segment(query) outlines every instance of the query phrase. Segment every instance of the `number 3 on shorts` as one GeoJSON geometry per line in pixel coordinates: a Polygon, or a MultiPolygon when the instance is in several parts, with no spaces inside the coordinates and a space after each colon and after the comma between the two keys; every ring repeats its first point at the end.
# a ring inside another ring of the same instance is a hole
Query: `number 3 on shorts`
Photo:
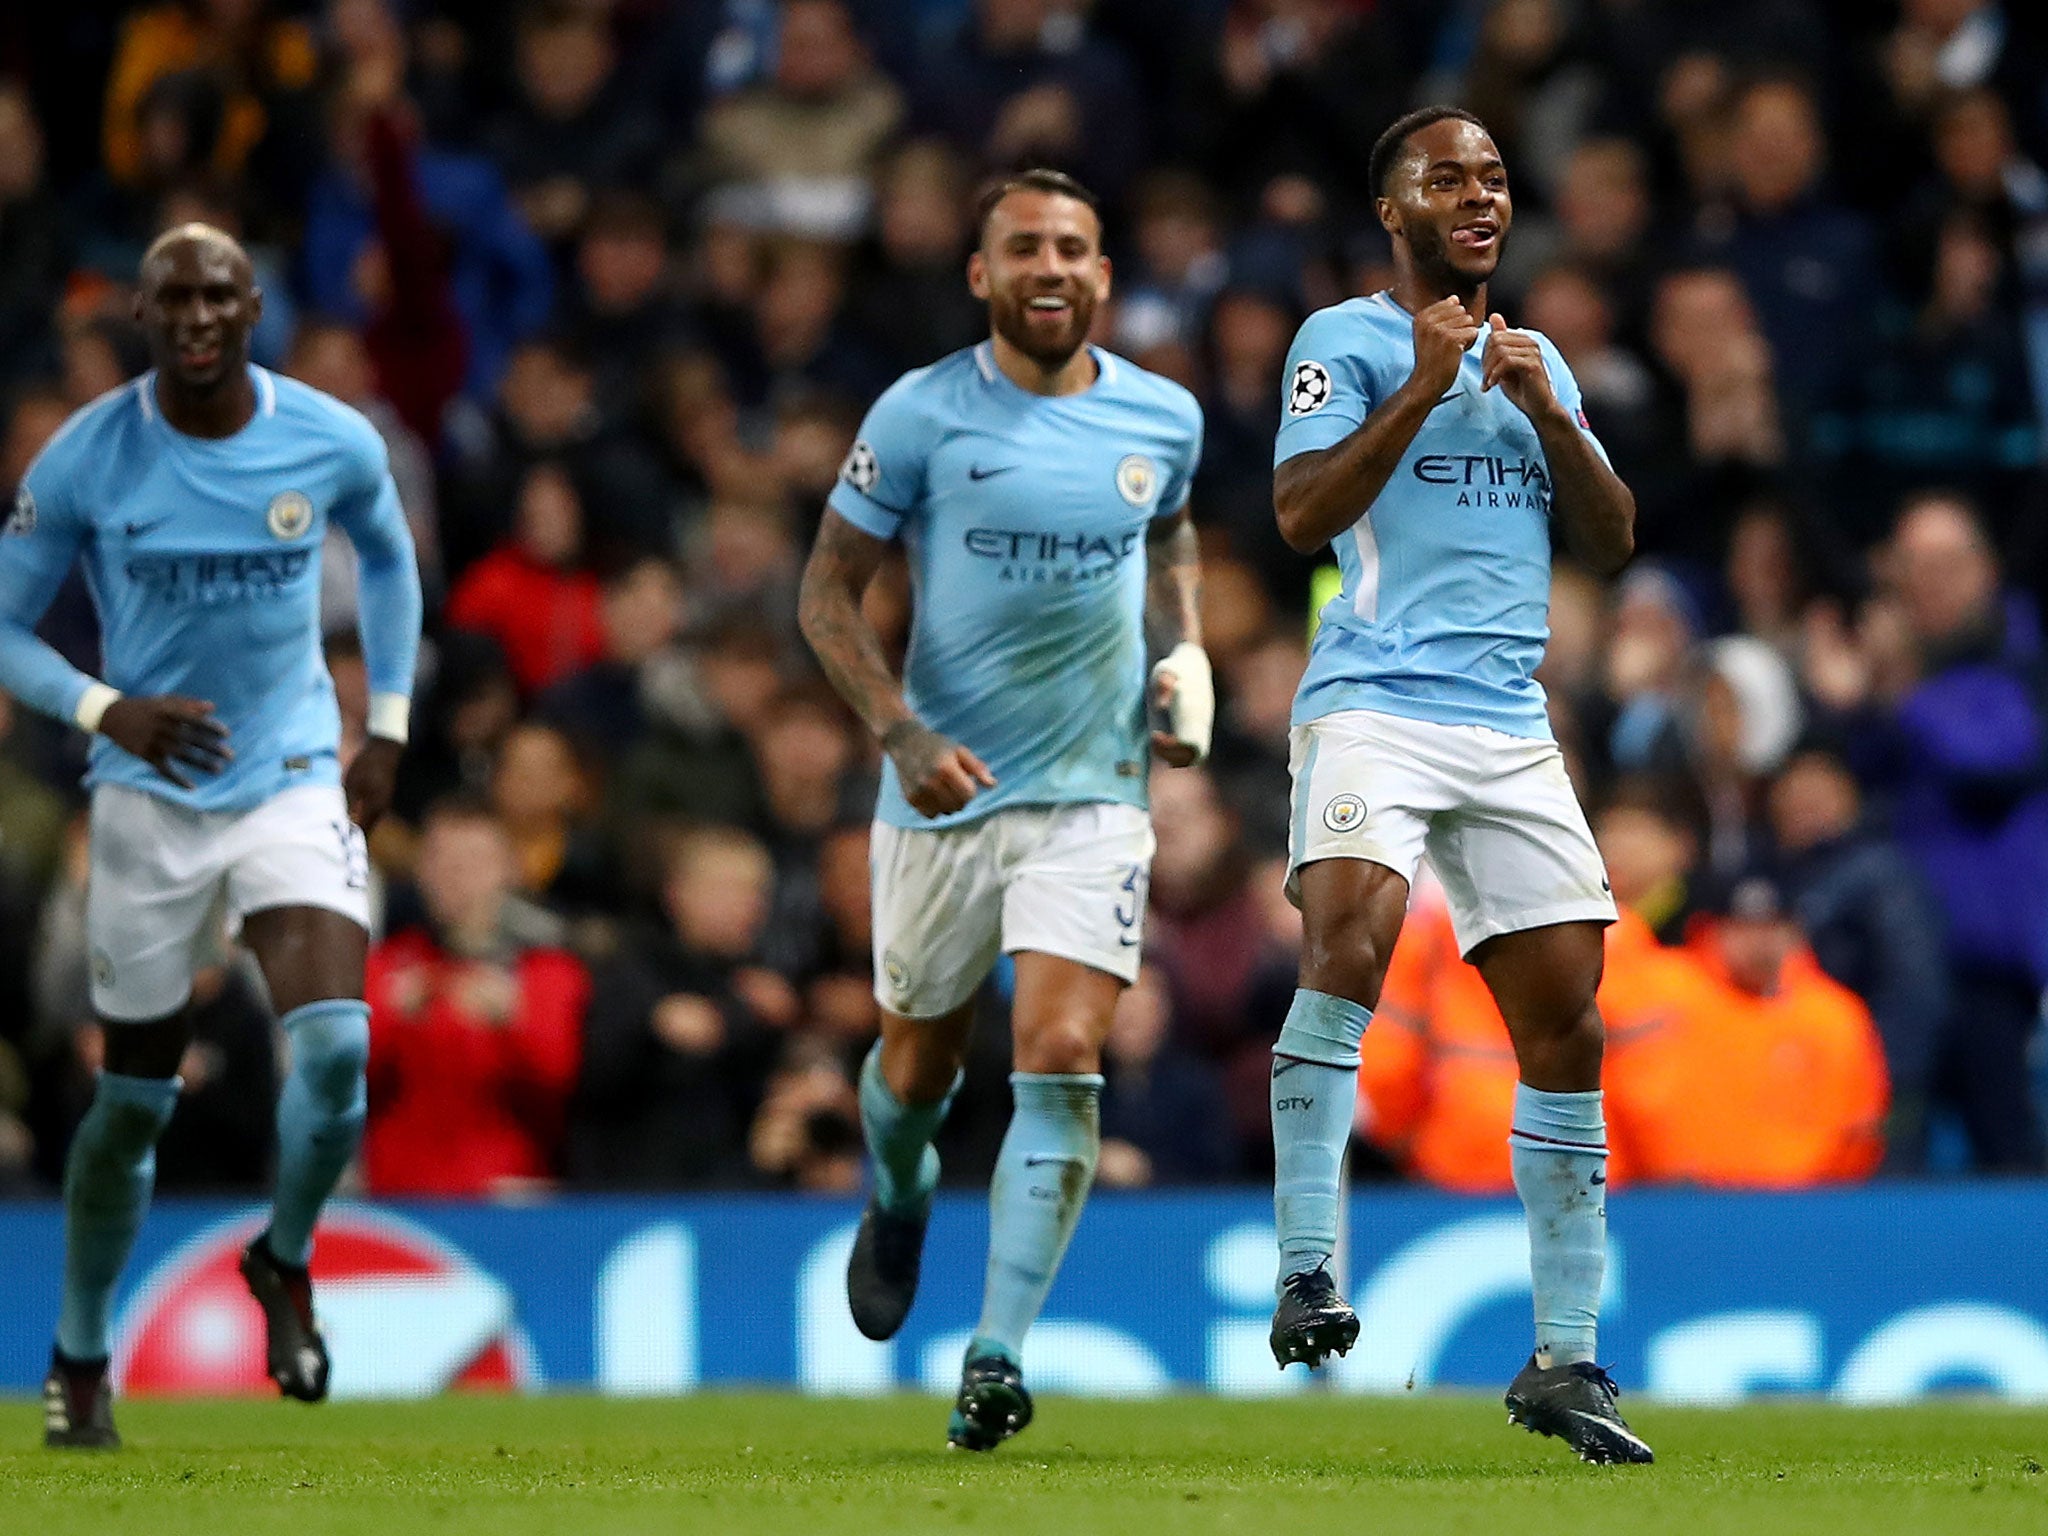
{"type": "Polygon", "coordinates": [[[346,885],[351,890],[367,889],[369,872],[366,840],[360,828],[347,819],[339,819],[330,823],[339,840],[346,885]]]}
{"type": "Polygon", "coordinates": [[[1118,888],[1120,894],[1113,911],[1120,929],[1119,942],[1126,947],[1135,947],[1140,941],[1136,933],[1146,902],[1147,873],[1145,865],[1132,864],[1118,888]]]}

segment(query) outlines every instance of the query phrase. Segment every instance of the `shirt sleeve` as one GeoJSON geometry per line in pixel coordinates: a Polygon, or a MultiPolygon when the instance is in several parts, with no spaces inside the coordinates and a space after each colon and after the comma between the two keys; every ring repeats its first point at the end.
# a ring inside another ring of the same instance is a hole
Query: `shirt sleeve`
{"type": "Polygon", "coordinates": [[[335,504],[333,515],[356,549],[360,566],[358,628],[370,693],[411,698],[423,619],[423,601],[413,541],[390,471],[382,440],[365,424],[370,441],[360,444],[357,484],[335,504]]]}
{"type": "Polygon", "coordinates": [[[911,377],[904,378],[882,394],[871,407],[844,462],[827,506],[856,527],[878,539],[892,540],[923,495],[930,429],[911,392],[911,377]]]}
{"type": "Polygon", "coordinates": [[[1155,517],[1177,516],[1188,506],[1193,482],[1201,463],[1204,434],[1204,417],[1198,401],[1190,394],[1183,398],[1187,419],[1187,434],[1182,449],[1169,466],[1167,478],[1156,506],[1155,517]]]}
{"type": "Polygon", "coordinates": [[[1301,453],[1332,448],[1360,426],[1378,403],[1363,357],[1359,353],[1360,328],[1334,308],[1313,314],[1302,326],[1288,354],[1282,384],[1282,418],[1275,445],[1274,467],[1301,453]]]}
{"type": "Polygon", "coordinates": [[[1594,433],[1584,408],[1582,392],[1570,368],[1549,338],[1534,332],[1537,338],[1555,394],[1580,431],[1594,447],[1603,461],[1611,464],[1607,451],[1594,433]]]}
{"type": "Polygon", "coordinates": [[[34,632],[87,541],[88,528],[68,494],[67,458],[54,444],[31,465],[0,528],[0,687],[40,712],[68,723],[93,679],[76,669],[34,632]]]}

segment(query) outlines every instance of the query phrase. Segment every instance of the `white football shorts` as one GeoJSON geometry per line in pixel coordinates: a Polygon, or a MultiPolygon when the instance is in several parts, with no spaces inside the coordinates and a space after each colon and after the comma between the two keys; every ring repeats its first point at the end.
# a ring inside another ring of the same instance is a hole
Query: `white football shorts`
{"type": "Polygon", "coordinates": [[[1299,904],[1298,872],[1303,865],[1331,858],[1361,859],[1387,866],[1412,883],[1425,853],[1444,887],[1461,954],[1498,935],[1570,921],[1614,922],[1617,912],[1601,857],[1555,742],[1514,736],[1481,726],[1450,726],[1353,709],[1294,727],[1289,740],[1293,785],[1287,894],[1299,904]]]}
{"type": "Polygon", "coordinates": [[[1131,982],[1138,974],[1150,865],[1155,845],[1149,814],[1128,804],[1093,803],[1004,809],[964,825],[926,830],[874,824],[871,848],[875,996],[883,1008],[904,1018],[923,1019],[947,1015],[970,1000],[999,954],[1030,950],[1074,961],[1131,982]]]}
{"type": "Polygon", "coordinates": [[[362,832],[348,818],[343,791],[335,785],[296,786],[247,811],[196,811],[132,788],[108,784],[93,790],[90,814],[90,867],[87,906],[93,1007],[107,1021],[150,1021],[176,1012],[189,998],[194,967],[225,923],[231,931],[249,914],[278,906],[312,906],[334,910],[369,928],[369,861],[362,832]]]}

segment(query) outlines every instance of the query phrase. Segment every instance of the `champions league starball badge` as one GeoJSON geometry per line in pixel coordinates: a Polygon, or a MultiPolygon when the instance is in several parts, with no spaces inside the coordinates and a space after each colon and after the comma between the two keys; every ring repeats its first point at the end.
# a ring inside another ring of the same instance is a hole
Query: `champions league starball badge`
{"type": "Polygon", "coordinates": [[[864,493],[871,492],[879,480],[879,461],[871,445],[864,440],[857,440],[852,446],[842,466],[841,477],[855,489],[864,493]]]}
{"type": "Polygon", "coordinates": [[[1322,408],[1328,402],[1332,387],[1330,374],[1324,365],[1315,360],[1303,360],[1297,364],[1290,381],[1287,406],[1290,415],[1299,416],[1310,414],[1322,408]]]}
{"type": "Polygon", "coordinates": [[[16,492],[9,515],[0,524],[0,536],[20,535],[25,536],[33,532],[37,523],[37,504],[29,487],[24,483],[16,492]]]}

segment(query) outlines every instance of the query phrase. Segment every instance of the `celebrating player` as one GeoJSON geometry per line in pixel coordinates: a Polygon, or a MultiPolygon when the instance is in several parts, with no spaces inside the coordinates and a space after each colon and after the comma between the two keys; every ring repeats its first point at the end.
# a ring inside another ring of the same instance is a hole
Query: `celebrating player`
{"type": "Polygon", "coordinates": [[[45,1396],[47,1445],[113,1448],[107,1306],[152,1194],[155,1144],[178,1098],[195,948],[225,912],[255,955],[292,1046],[278,1110],[279,1163],[272,1219],[242,1254],[241,1271],[266,1317],[268,1370],[283,1394],[311,1402],[327,1395],[329,1358],[314,1316],[308,1266],[316,1215],[355,1151],[362,1126],[369,1012],[362,1000],[368,920],[366,831],[386,809],[406,732],[422,605],[413,549],[378,434],[359,414],[317,391],[250,365],[247,346],[263,302],[244,251],[220,230],[191,224],[164,233],[142,259],[137,310],[156,368],[73,415],[29,470],[0,543],[0,685],[41,711],[92,733],[89,912],[93,1006],[105,1025],[105,1069],[68,1154],[63,1298],[45,1396]],[[361,635],[371,683],[370,738],[342,776],[337,757],[340,716],[319,646],[320,545],[330,518],[346,531],[361,557],[361,635]],[[100,617],[107,681],[77,672],[32,633],[70,567],[82,557],[100,617]]]}
{"type": "Polygon", "coordinates": [[[1276,1044],[1271,1083],[1281,1275],[1271,1342],[1277,1361],[1317,1363],[1355,1343],[1360,1324],[1331,1279],[1341,1158],[1353,1123],[1360,1044],[1403,919],[1411,876],[1426,851],[1446,888],[1460,949],[1480,970],[1510,1028],[1520,1070],[1510,1139],[1515,1182],[1529,1220],[1537,1347],[1506,1396],[1512,1419],[1565,1440],[1589,1462],[1650,1462],[1652,1452],[1619,1417],[1612,1380],[1594,1363],[1596,1319],[1605,1261],[1605,1134],[1600,1085],[1603,1027],[1593,1001],[1602,966],[1602,928],[1616,917],[1603,866],[1548,726],[1543,692],[1533,675],[1546,640],[1552,526],[1594,572],[1614,573],[1632,554],[1634,503],[1587,426],[1575,380],[1547,338],[1507,327],[1486,296],[1513,215],[1505,168],[1488,132],[1470,113],[1437,106],[1398,120],[1376,144],[1368,167],[1397,270],[1392,289],[1321,311],[1304,324],[1289,355],[1273,497],[1281,533],[1297,551],[1336,545],[1343,588],[1326,607],[1293,713],[1290,890],[1305,916],[1299,987],[1276,1044]]]}
{"type": "Polygon", "coordinates": [[[857,1325],[872,1339],[893,1337],[913,1302],[938,1159],[931,1144],[959,1083],[975,993],[1000,952],[1015,956],[1013,1117],[994,1172],[985,1301],[948,1431],[951,1445],[985,1451],[1026,1426],[1033,1411],[1020,1371],[1023,1337],[1040,1311],[1093,1179],[1099,1142],[1100,1052],[1118,995],[1136,975],[1153,838],[1146,809],[1148,704],[1161,715],[1149,748],[1176,765],[1206,756],[1215,712],[1209,664],[1198,640],[1196,541],[1185,508],[1200,449],[1201,411],[1185,390],[1084,342],[1110,281],[1094,198],[1066,175],[1030,170],[993,186],[983,197],[969,286],[990,307],[991,338],[898,380],[872,407],[832,497],[802,582],[801,626],[834,684],[880,741],[887,758],[873,836],[874,958],[883,1030],[861,1073],[860,1104],[875,1179],[848,1270],[848,1296],[857,1325]],[[902,687],[892,675],[860,603],[893,538],[902,537],[911,559],[915,613],[902,687]]]}

